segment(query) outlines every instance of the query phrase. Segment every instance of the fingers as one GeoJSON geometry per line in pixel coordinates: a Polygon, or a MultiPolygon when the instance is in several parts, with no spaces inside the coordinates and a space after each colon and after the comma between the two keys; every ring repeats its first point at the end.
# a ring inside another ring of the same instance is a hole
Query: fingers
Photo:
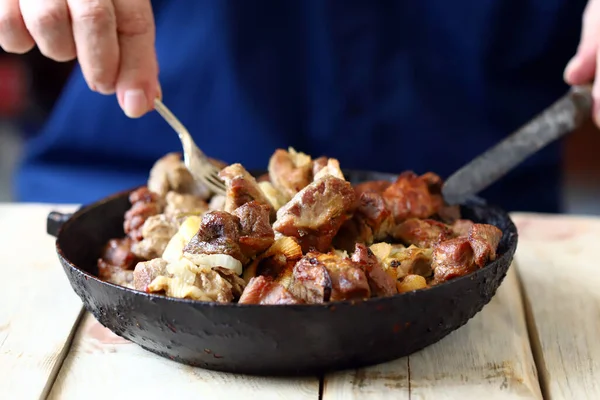
{"type": "Polygon", "coordinates": [[[583,17],[582,31],[579,45],[576,54],[567,65],[565,69],[564,76],[565,81],[571,85],[583,85],[594,81],[592,95],[594,100],[593,111],[593,117],[597,125],[600,126],[600,79],[595,79],[597,72],[597,68],[600,63],[600,0],[590,0],[587,5],[583,17]]]}
{"type": "Polygon", "coordinates": [[[117,32],[120,49],[120,63],[116,89],[119,103],[128,117],[135,118],[140,117],[153,108],[154,99],[159,95],[158,82],[158,68],[155,49],[155,31],[153,15],[150,0],[113,0],[117,22],[117,32]]]}
{"type": "Polygon", "coordinates": [[[72,22],[72,32],[77,50],[77,57],[84,76],[90,88],[104,94],[114,94],[118,73],[120,52],[117,37],[117,22],[112,0],[67,0],[72,22]]]}
{"type": "Polygon", "coordinates": [[[25,53],[32,49],[35,43],[28,31],[21,15],[19,0],[5,0],[0,2],[0,46],[7,52],[20,54],[25,53]]]}
{"type": "Polygon", "coordinates": [[[57,61],[68,61],[76,58],[75,44],[72,37],[72,31],[68,8],[65,0],[20,0],[20,7],[22,16],[29,33],[36,43],[41,53],[47,57],[57,61]]]}
{"type": "Polygon", "coordinates": [[[580,85],[588,83],[593,80],[596,73],[597,59],[597,54],[600,44],[600,0],[590,0],[584,13],[582,30],[580,42],[576,54],[567,65],[564,74],[564,78],[567,83],[571,85],[580,85]]]}

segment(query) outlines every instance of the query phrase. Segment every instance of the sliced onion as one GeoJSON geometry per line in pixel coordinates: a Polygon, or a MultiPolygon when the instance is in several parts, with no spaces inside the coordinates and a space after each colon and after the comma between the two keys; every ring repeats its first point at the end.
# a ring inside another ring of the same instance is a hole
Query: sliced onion
{"type": "Polygon", "coordinates": [[[216,267],[220,267],[232,270],[238,275],[242,274],[243,267],[241,262],[233,257],[228,255],[222,254],[213,254],[209,255],[205,254],[200,254],[184,253],[184,257],[188,259],[195,264],[199,266],[203,266],[211,268],[216,267]]]}

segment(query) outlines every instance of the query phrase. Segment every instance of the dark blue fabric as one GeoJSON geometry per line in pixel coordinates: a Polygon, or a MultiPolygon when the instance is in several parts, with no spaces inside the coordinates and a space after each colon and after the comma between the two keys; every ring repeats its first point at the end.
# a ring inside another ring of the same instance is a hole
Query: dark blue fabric
{"type": "MultiPolygon", "coordinates": [[[[566,91],[561,75],[578,42],[584,0],[504,0],[450,1],[444,0],[398,1],[348,0],[261,1],[207,0],[169,1],[154,1],[157,25],[157,46],[165,101],[194,134],[199,146],[212,156],[254,168],[264,167],[275,148],[292,146],[313,156],[328,155],[339,159],[343,167],[398,172],[409,168],[419,173],[432,170],[444,177],[521,125],[566,91]]],[[[152,163],[166,152],[179,150],[178,138],[154,112],[138,120],[128,120],[119,109],[115,99],[89,92],[78,69],[73,75],[47,124],[30,143],[15,185],[21,201],[90,202],[112,193],[144,182],[152,163]]],[[[560,201],[560,143],[547,148],[483,194],[491,201],[512,210],[559,211],[560,201]]]]}

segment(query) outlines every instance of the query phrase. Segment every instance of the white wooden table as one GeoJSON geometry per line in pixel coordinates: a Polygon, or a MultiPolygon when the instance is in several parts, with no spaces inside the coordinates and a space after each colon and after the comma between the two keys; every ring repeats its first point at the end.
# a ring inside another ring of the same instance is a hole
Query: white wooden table
{"type": "MultiPolygon", "coordinates": [[[[600,399],[600,262],[597,256],[600,245],[600,220],[591,218],[521,214],[513,215],[519,227],[520,240],[515,263],[494,299],[470,322],[441,341],[413,355],[374,367],[300,379],[253,377],[213,372],[186,366],[156,356],[114,335],[83,310],[81,302],[72,290],[54,252],[54,239],[45,233],[46,215],[54,207],[47,205],[0,205],[0,272],[2,279],[0,294],[0,399],[103,399],[175,397],[205,399],[217,398],[306,400],[365,399],[600,399]]],[[[74,207],[57,207],[63,211],[74,207]]]]}

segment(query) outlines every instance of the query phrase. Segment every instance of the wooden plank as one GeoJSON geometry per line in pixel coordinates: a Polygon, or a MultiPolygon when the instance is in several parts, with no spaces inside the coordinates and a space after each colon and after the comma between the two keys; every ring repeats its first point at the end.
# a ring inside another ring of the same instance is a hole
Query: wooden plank
{"type": "Polygon", "coordinates": [[[91,314],[86,313],[75,337],[71,349],[58,376],[49,398],[62,400],[71,399],[144,398],[167,398],[167,396],[179,399],[198,398],[198,399],[237,398],[247,400],[255,399],[266,400],[274,399],[289,400],[317,400],[319,396],[319,379],[315,377],[294,379],[246,376],[215,372],[187,366],[157,356],[132,343],[120,338],[98,323],[91,314]]]}
{"type": "Polygon", "coordinates": [[[332,374],[325,377],[323,400],[349,399],[371,400],[386,399],[455,399],[460,398],[511,399],[541,399],[541,394],[528,337],[518,281],[512,266],[497,294],[483,310],[464,326],[437,343],[410,356],[385,364],[358,370],[332,374]]]}
{"type": "Polygon", "coordinates": [[[598,241],[600,237],[600,219],[582,217],[548,216],[525,214],[515,214],[514,218],[519,230],[519,247],[517,251],[518,270],[523,285],[528,311],[530,330],[534,337],[534,350],[545,395],[552,399],[583,399],[600,398],[600,263],[598,257],[598,241]]]}
{"type": "MultiPolygon", "coordinates": [[[[46,234],[46,215],[54,208],[46,205],[6,205],[0,205],[0,241],[3,255],[0,270],[3,282],[0,292],[0,379],[1,397],[7,399],[33,399],[44,398],[49,390],[69,347],[71,336],[82,309],[81,301],[72,290],[55,253],[54,238],[46,234]]],[[[57,207],[64,210],[71,210],[75,207],[57,207]]]]}

